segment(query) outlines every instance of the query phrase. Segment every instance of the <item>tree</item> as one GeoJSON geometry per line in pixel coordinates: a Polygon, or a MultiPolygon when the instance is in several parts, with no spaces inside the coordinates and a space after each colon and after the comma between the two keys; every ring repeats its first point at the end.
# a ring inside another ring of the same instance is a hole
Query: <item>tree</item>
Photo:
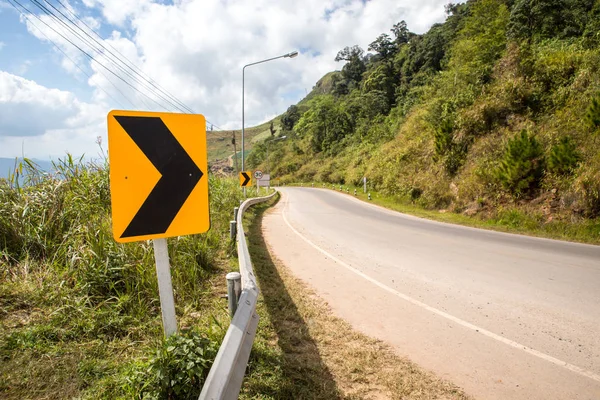
{"type": "Polygon", "coordinates": [[[337,53],[335,60],[337,62],[342,61],[346,61],[346,63],[342,69],[342,76],[348,86],[350,87],[354,86],[360,82],[362,78],[362,74],[366,71],[366,67],[363,55],[364,55],[364,50],[357,45],[350,47],[346,47],[337,53]]]}
{"type": "Polygon", "coordinates": [[[388,34],[381,34],[376,40],[369,45],[368,50],[373,51],[377,53],[381,59],[386,60],[390,59],[396,51],[396,47],[394,42],[393,42],[388,34]]]}
{"type": "Polygon", "coordinates": [[[353,132],[353,124],[352,119],[344,106],[344,102],[335,101],[334,96],[322,96],[312,100],[310,109],[304,113],[298,123],[295,129],[299,136],[306,139],[310,144],[312,152],[317,153],[323,151],[329,154],[334,154],[337,150],[341,149],[340,144],[344,137],[353,132]]]}
{"type": "Polygon", "coordinates": [[[577,36],[581,35],[585,28],[588,17],[587,13],[592,9],[593,5],[592,0],[516,0],[511,12],[508,29],[508,37],[515,39],[526,39],[530,44],[534,38],[545,39],[543,38],[577,36]]]}
{"type": "Polygon", "coordinates": [[[597,132],[598,128],[600,128],[600,95],[591,100],[591,102],[586,115],[586,119],[588,124],[593,131],[597,132]]]}
{"type": "Polygon", "coordinates": [[[522,130],[518,135],[508,141],[502,161],[496,173],[496,175],[502,185],[514,195],[518,197],[529,194],[539,187],[544,173],[545,166],[545,162],[543,150],[538,141],[525,130],[522,130]]]}
{"type": "Polygon", "coordinates": [[[530,0],[518,0],[511,11],[507,33],[510,38],[517,39],[527,39],[529,43],[532,40],[536,27],[537,18],[534,12],[532,4],[530,0]]]}
{"type": "Polygon", "coordinates": [[[564,175],[573,172],[581,158],[575,144],[568,135],[561,138],[560,142],[552,147],[548,161],[548,168],[550,172],[564,175]]]}
{"type": "Polygon", "coordinates": [[[291,131],[300,118],[300,113],[298,107],[295,105],[291,105],[287,110],[281,117],[281,124],[284,130],[291,131]]]}
{"type": "Polygon", "coordinates": [[[598,46],[600,39],[600,1],[596,0],[591,10],[588,12],[586,26],[583,35],[586,40],[587,44],[591,47],[598,46]]]}
{"type": "Polygon", "coordinates": [[[394,34],[395,42],[398,47],[401,45],[408,43],[413,34],[408,29],[406,22],[403,19],[401,22],[394,24],[390,31],[394,34]]]}
{"type": "Polygon", "coordinates": [[[355,45],[351,47],[346,47],[338,52],[335,58],[335,62],[344,61],[350,62],[357,59],[362,59],[364,54],[364,50],[359,46],[355,45]]]}
{"type": "Polygon", "coordinates": [[[463,22],[463,26],[459,32],[457,38],[450,51],[452,56],[448,64],[449,68],[460,81],[473,85],[487,84],[491,79],[494,64],[501,56],[506,48],[506,29],[510,16],[509,12],[505,4],[496,0],[480,0],[470,5],[470,14],[463,22]]]}
{"type": "Polygon", "coordinates": [[[272,121],[271,120],[269,128],[271,136],[272,138],[275,135],[276,131],[276,129],[274,127],[274,122],[272,121]]]}
{"type": "Polygon", "coordinates": [[[365,75],[365,77],[362,83],[362,89],[366,92],[376,91],[380,93],[384,93],[386,97],[386,101],[388,108],[395,103],[395,85],[393,68],[386,64],[381,64],[376,67],[368,71],[365,75]]]}

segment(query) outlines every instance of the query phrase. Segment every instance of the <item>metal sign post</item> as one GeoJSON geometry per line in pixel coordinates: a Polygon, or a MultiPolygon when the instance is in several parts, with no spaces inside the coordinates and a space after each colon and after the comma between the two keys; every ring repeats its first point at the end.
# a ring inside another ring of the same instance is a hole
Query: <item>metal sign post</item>
{"type": "Polygon", "coordinates": [[[363,178],[364,188],[364,193],[367,193],[367,178],[365,177],[363,178]]]}
{"type": "Polygon", "coordinates": [[[167,239],[154,239],[153,242],[159,292],[164,332],[167,337],[177,332],[177,325],[174,300],[168,252],[167,239]]]}

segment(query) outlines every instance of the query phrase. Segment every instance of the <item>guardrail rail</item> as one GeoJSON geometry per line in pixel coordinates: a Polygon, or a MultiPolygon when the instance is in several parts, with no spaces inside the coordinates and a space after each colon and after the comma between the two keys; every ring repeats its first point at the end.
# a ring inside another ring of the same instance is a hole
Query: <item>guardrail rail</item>
{"type": "Polygon", "coordinates": [[[242,289],[237,308],[200,394],[199,400],[224,400],[237,399],[240,391],[250,353],[256,332],[259,318],[255,311],[259,292],[250,257],[242,222],[244,212],[251,206],[271,199],[277,194],[275,192],[268,196],[248,199],[241,204],[237,216],[237,246],[242,285],[242,289]]]}

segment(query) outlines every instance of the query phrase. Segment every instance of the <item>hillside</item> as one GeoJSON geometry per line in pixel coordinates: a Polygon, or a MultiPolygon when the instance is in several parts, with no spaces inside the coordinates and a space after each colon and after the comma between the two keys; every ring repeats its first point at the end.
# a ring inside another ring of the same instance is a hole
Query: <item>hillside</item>
{"type": "MultiPolygon", "coordinates": [[[[211,166],[215,166],[221,169],[225,166],[229,166],[230,162],[228,158],[234,155],[234,147],[232,141],[233,136],[235,136],[236,144],[236,149],[238,153],[238,158],[241,157],[241,130],[235,130],[231,131],[207,131],[207,138],[208,161],[211,166]]],[[[273,121],[273,127],[278,133],[281,129],[277,117],[275,119],[254,127],[249,127],[245,129],[245,151],[247,159],[254,144],[267,138],[270,136],[270,126],[273,121]]]]}
{"type": "MultiPolygon", "coordinates": [[[[506,219],[517,225],[524,221],[540,224],[593,222],[590,235],[600,242],[600,70],[600,0],[520,0],[514,1],[472,0],[463,4],[447,5],[447,19],[420,36],[411,32],[402,20],[371,43],[367,53],[358,46],[345,47],[335,59],[344,63],[341,72],[327,74],[308,97],[281,116],[282,131],[290,140],[270,144],[272,171],[285,182],[324,182],[356,186],[367,175],[370,189],[403,203],[413,204],[428,209],[449,211],[485,219],[506,219]]],[[[265,143],[255,146],[248,163],[254,167],[266,164],[265,143]]]]}

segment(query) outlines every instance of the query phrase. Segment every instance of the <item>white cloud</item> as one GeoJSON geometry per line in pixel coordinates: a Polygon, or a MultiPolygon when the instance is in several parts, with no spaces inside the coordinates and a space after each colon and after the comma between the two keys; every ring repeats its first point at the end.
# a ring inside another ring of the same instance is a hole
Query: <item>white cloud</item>
{"type": "Polygon", "coordinates": [[[292,0],[256,0],[251,2],[239,0],[225,2],[218,0],[188,1],[183,0],[170,5],[131,0],[122,8],[121,3],[113,0],[93,0],[96,5],[100,4],[105,17],[109,21],[123,23],[115,17],[124,7],[134,34],[131,39],[119,38],[123,47],[128,40],[131,56],[140,66],[170,92],[212,121],[226,128],[239,128],[241,124],[241,72],[244,64],[286,53],[295,49],[309,49],[294,60],[284,59],[248,68],[246,72],[246,120],[249,125],[260,123],[268,116],[277,115],[291,105],[281,96],[287,92],[302,93],[310,89],[325,72],[342,67],[333,60],[338,51],[346,46],[358,44],[365,48],[381,33],[388,32],[393,24],[403,19],[407,20],[410,30],[424,32],[432,23],[443,20],[445,0],[412,1],[383,0],[363,2],[359,0],[334,1],[308,0],[300,2],[292,0]]]}
{"type": "MultiPolygon", "coordinates": [[[[300,56],[294,59],[282,59],[246,68],[246,126],[252,126],[278,114],[297,101],[327,72],[342,67],[333,61],[339,49],[356,44],[364,48],[380,34],[389,31],[393,24],[405,19],[410,30],[420,33],[426,31],[431,24],[443,21],[445,0],[303,0],[177,0],[169,4],[148,0],[83,0],[86,9],[79,14],[95,16],[88,22],[97,28],[100,24],[99,15],[115,29],[105,41],[156,81],[169,92],[214,123],[226,129],[239,129],[241,125],[242,68],[245,64],[286,53],[292,50],[301,50],[300,56]]],[[[93,101],[107,108],[98,112],[104,117],[114,97],[128,109],[162,109],[133,89],[129,85],[152,95],[130,76],[110,63],[98,52],[90,52],[103,64],[120,75],[126,83],[116,78],[98,63],[91,63],[92,77],[87,83],[95,89],[93,101]]],[[[44,32],[77,62],[89,64],[88,60],[57,34],[43,27],[44,32]]],[[[68,60],[62,66],[75,74],[79,74],[68,60]]],[[[30,31],[42,40],[47,39],[29,25],[30,31]]],[[[76,44],[84,45],[77,39],[76,44]]]]}
{"type": "Polygon", "coordinates": [[[2,50],[6,45],[4,42],[0,41],[0,50],[2,50]]]}
{"type": "Polygon", "coordinates": [[[130,16],[141,11],[143,9],[150,4],[150,0],[83,0],[84,5],[89,8],[93,8],[97,7],[101,9],[104,16],[109,23],[119,26],[122,26],[130,16]]]}
{"type": "Polygon", "coordinates": [[[55,89],[47,88],[34,82],[0,70],[0,157],[9,157],[20,155],[23,145],[25,149],[25,155],[32,157],[46,158],[51,155],[57,156],[64,155],[67,150],[76,151],[76,155],[93,148],[96,137],[101,134],[104,115],[104,106],[80,102],[72,93],[55,89]]]}

